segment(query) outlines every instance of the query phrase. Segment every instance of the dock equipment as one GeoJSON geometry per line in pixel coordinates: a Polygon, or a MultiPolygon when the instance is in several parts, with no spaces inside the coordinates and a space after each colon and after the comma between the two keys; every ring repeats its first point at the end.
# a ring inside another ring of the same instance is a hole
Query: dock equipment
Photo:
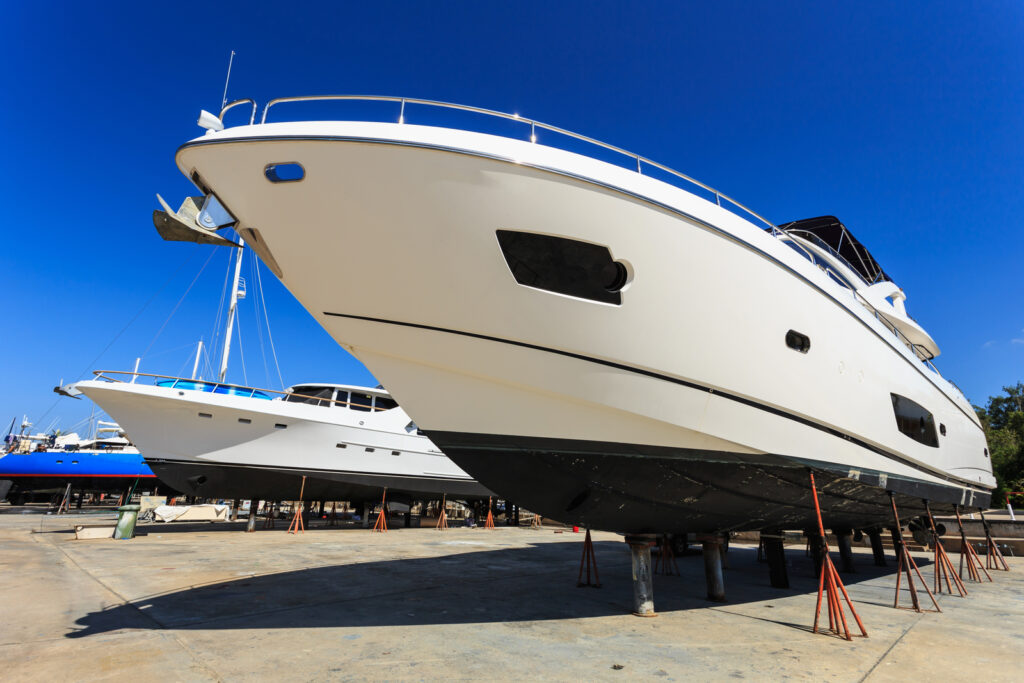
{"type": "Polygon", "coordinates": [[[826,598],[828,607],[829,631],[845,637],[849,642],[852,638],[840,598],[840,593],[845,600],[864,638],[868,635],[830,558],[824,532],[821,514],[813,472],[810,472],[810,479],[818,526],[819,533],[822,540],[823,550],[822,569],[819,580],[819,586],[813,630],[817,634],[823,594],[826,598]]]}
{"type": "Polygon", "coordinates": [[[866,531],[869,538],[874,558],[874,566],[885,567],[886,563],[881,534],[881,529],[875,528],[866,531]]]}
{"type": "Polygon", "coordinates": [[[966,597],[968,593],[964,584],[953,568],[952,564],[939,539],[939,535],[927,500],[924,500],[925,508],[934,551],[934,591],[942,594],[942,580],[945,580],[947,591],[952,595],[952,586],[956,586],[960,597],[966,597]]]}
{"type": "Polygon", "coordinates": [[[696,540],[702,544],[705,575],[707,586],[707,599],[714,602],[725,602],[724,580],[722,572],[723,566],[723,552],[722,548],[723,542],[723,536],[715,534],[716,535],[698,535],[696,540]]]}
{"type": "Polygon", "coordinates": [[[492,499],[490,496],[488,499],[488,505],[487,514],[484,527],[486,529],[495,529],[493,518],[492,509],[492,499]]]}
{"type": "Polygon", "coordinates": [[[667,534],[662,534],[658,543],[659,550],[657,559],[654,564],[654,571],[662,575],[681,575],[675,557],[670,536],[667,534]]]}
{"type": "Polygon", "coordinates": [[[942,611],[908,550],[906,544],[903,540],[901,526],[893,493],[888,491],[895,525],[891,530],[894,546],[898,559],[897,583],[895,593],[894,608],[898,608],[899,603],[902,572],[906,572],[909,590],[911,595],[914,611],[922,612],[913,580],[911,569],[915,572],[923,587],[932,601],[936,612],[942,611]]]}
{"type": "Polygon", "coordinates": [[[276,514],[279,503],[268,501],[268,504],[265,509],[266,515],[263,527],[265,529],[275,528],[276,521],[275,523],[276,514]]]}
{"type": "Polygon", "coordinates": [[[984,572],[989,582],[993,580],[985,568],[976,552],[972,546],[968,541],[962,522],[960,511],[960,505],[955,505],[955,510],[961,541],[959,571],[959,575],[962,580],[963,576],[965,558],[969,577],[972,581],[981,582],[981,572],[984,572]]]}
{"type": "Polygon", "coordinates": [[[583,551],[580,564],[577,587],[591,587],[600,588],[601,584],[599,579],[596,561],[596,557],[594,553],[590,530],[587,528],[584,542],[583,551]],[[586,566],[586,583],[582,581],[584,566],[586,566]],[[593,570],[593,583],[591,580],[591,570],[593,570]]]}
{"type": "Polygon", "coordinates": [[[257,513],[259,507],[260,501],[259,499],[250,499],[249,514],[247,522],[246,532],[254,532],[256,523],[257,513]]]}
{"type": "Polygon", "coordinates": [[[773,588],[790,588],[785,560],[784,549],[784,538],[781,531],[761,532],[761,543],[763,547],[765,557],[769,566],[770,582],[773,588]]]}
{"type": "Polygon", "coordinates": [[[625,541],[630,547],[632,558],[632,568],[634,608],[632,613],[636,616],[645,617],[652,617],[657,616],[654,610],[653,593],[653,582],[651,570],[651,544],[655,537],[649,534],[625,535],[625,541]]]}
{"type": "Polygon", "coordinates": [[[304,533],[305,527],[302,515],[304,507],[304,488],[307,476],[303,475],[300,489],[300,497],[297,505],[295,509],[292,521],[289,526],[288,531],[291,534],[304,533]]]}
{"type": "Polygon", "coordinates": [[[984,515],[983,511],[979,510],[986,537],[987,549],[987,556],[986,565],[988,569],[994,569],[998,570],[1009,571],[1009,568],[1000,550],[992,537],[990,527],[984,515]]]}
{"type": "Polygon", "coordinates": [[[384,488],[382,496],[381,507],[372,531],[377,532],[386,533],[388,530],[386,516],[386,488],[384,488]]]}
{"type": "Polygon", "coordinates": [[[853,562],[852,545],[853,529],[833,529],[833,532],[836,537],[837,544],[844,573],[856,573],[853,562]]]}
{"type": "Polygon", "coordinates": [[[449,526],[448,525],[446,510],[446,494],[443,494],[443,496],[440,507],[440,511],[437,523],[434,529],[441,530],[448,530],[449,526]]]}

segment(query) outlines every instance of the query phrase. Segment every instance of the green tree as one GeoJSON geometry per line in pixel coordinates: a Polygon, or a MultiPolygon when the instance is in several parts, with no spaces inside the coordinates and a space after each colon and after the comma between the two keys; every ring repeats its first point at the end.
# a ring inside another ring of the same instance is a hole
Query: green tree
{"type": "Polygon", "coordinates": [[[1024,491],[1024,383],[1019,382],[1014,386],[1003,387],[1004,395],[990,397],[985,408],[974,406],[985,428],[993,470],[997,481],[997,488],[993,493],[993,506],[998,507],[1005,499],[1006,491],[1024,491]]]}

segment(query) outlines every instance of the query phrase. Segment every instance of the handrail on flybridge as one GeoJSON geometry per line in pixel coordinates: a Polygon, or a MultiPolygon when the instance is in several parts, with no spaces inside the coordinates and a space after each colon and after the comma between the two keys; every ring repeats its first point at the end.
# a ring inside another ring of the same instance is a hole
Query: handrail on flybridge
{"type": "MultiPolygon", "coordinates": [[[[390,96],[352,95],[314,95],[277,98],[270,100],[264,107],[260,123],[265,125],[270,108],[276,104],[309,101],[340,101],[393,102],[400,105],[397,123],[406,123],[406,105],[415,105],[463,111],[514,121],[529,125],[530,129],[529,142],[537,143],[536,130],[541,129],[565,136],[620,154],[634,161],[636,173],[643,174],[644,166],[658,169],[713,195],[717,204],[723,207],[723,202],[735,209],[767,226],[775,234],[781,232],[776,225],[752,210],[704,183],[664,165],[623,149],[571,131],[520,116],[487,109],[439,101],[390,96]]],[[[254,122],[256,104],[250,99],[242,99],[226,104],[220,113],[221,121],[226,112],[233,107],[243,103],[251,103],[253,108],[250,125],[254,122]]]]}
{"type": "MultiPolygon", "coordinates": [[[[97,370],[92,372],[98,379],[114,383],[125,383],[125,380],[112,377],[112,375],[121,375],[131,377],[130,384],[140,377],[173,380],[172,384],[168,388],[178,388],[179,382],[210,387],[209,391],[203,393],[217,393],[216,388],[223,388],[237,390],[232,395],[250,398],[256,396],[257,392],[268,394],[275,394],[285,397],[298,397],[341,406],[354,406],[361,410],[373,412],[387,409],[344,401],[340,401],[290,392],[250,387],[222,382],[149,373],[121,371],[97,370]],[[244,392],[249,392],[247,397],[244,392]]],[[[181,388],[195,389],[183,385],[181,388]]]]}

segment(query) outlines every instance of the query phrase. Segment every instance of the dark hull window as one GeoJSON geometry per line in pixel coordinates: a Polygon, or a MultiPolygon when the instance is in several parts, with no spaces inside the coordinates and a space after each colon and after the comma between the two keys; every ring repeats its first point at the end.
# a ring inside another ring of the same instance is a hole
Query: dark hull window
{"type": "Polygon", "coordinates": [[[297,387],[293,389],[293,393],[286,396],[285,401],[290,402],[302,403],[325,406],[330,405],[330,400],[334,391],[333,387],[297,387]]]}
{"type": "Polygon", "coordinates": [[[497,230],[497,238],[507,263],[516,281],[523,285],[567,295],[617,305],[621,304],[620,290],[627,283],[626,267],[621,263],[613,260],[607,247],[565,238],[515,231],[497,230]]]}
{"type": "Polygon", "coordinates": [[[360,411],[370,411],[372,406],[373,396],[368,394],[352,392],[350,398],[350,409],[360,411]]]}
{"type": "Polygon", "coordinates": [[[935,422],[933,415],[920,405],[905,397],[895,394],[891,394],[892,402],[898,429],[903,433],[918,442],[931,447],[939,447],[938,439],[935,422]]]}

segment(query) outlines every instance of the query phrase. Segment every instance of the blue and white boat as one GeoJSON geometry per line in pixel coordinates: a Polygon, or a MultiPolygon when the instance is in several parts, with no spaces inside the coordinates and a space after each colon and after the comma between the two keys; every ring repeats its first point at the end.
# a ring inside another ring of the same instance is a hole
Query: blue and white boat
{"type": "Polygon", "coordinates": [[[147,464],[137,448],[120,433],[120,428],[110,423],[101,423],[96,436],[84,440],[75,432],[62,435],[20,435],[12,434],[7,437],[3,453],[0,457],[0,498],[6,498],[13,504],[21,504],[38,494],[60,494],[70,484],[73,489],[85,492],[120,493],[132,487],[137,491],[158,489],[159,480],[147,464]],[[114,436],[100,436],[100,431],[114,431],[114,436]]]}

